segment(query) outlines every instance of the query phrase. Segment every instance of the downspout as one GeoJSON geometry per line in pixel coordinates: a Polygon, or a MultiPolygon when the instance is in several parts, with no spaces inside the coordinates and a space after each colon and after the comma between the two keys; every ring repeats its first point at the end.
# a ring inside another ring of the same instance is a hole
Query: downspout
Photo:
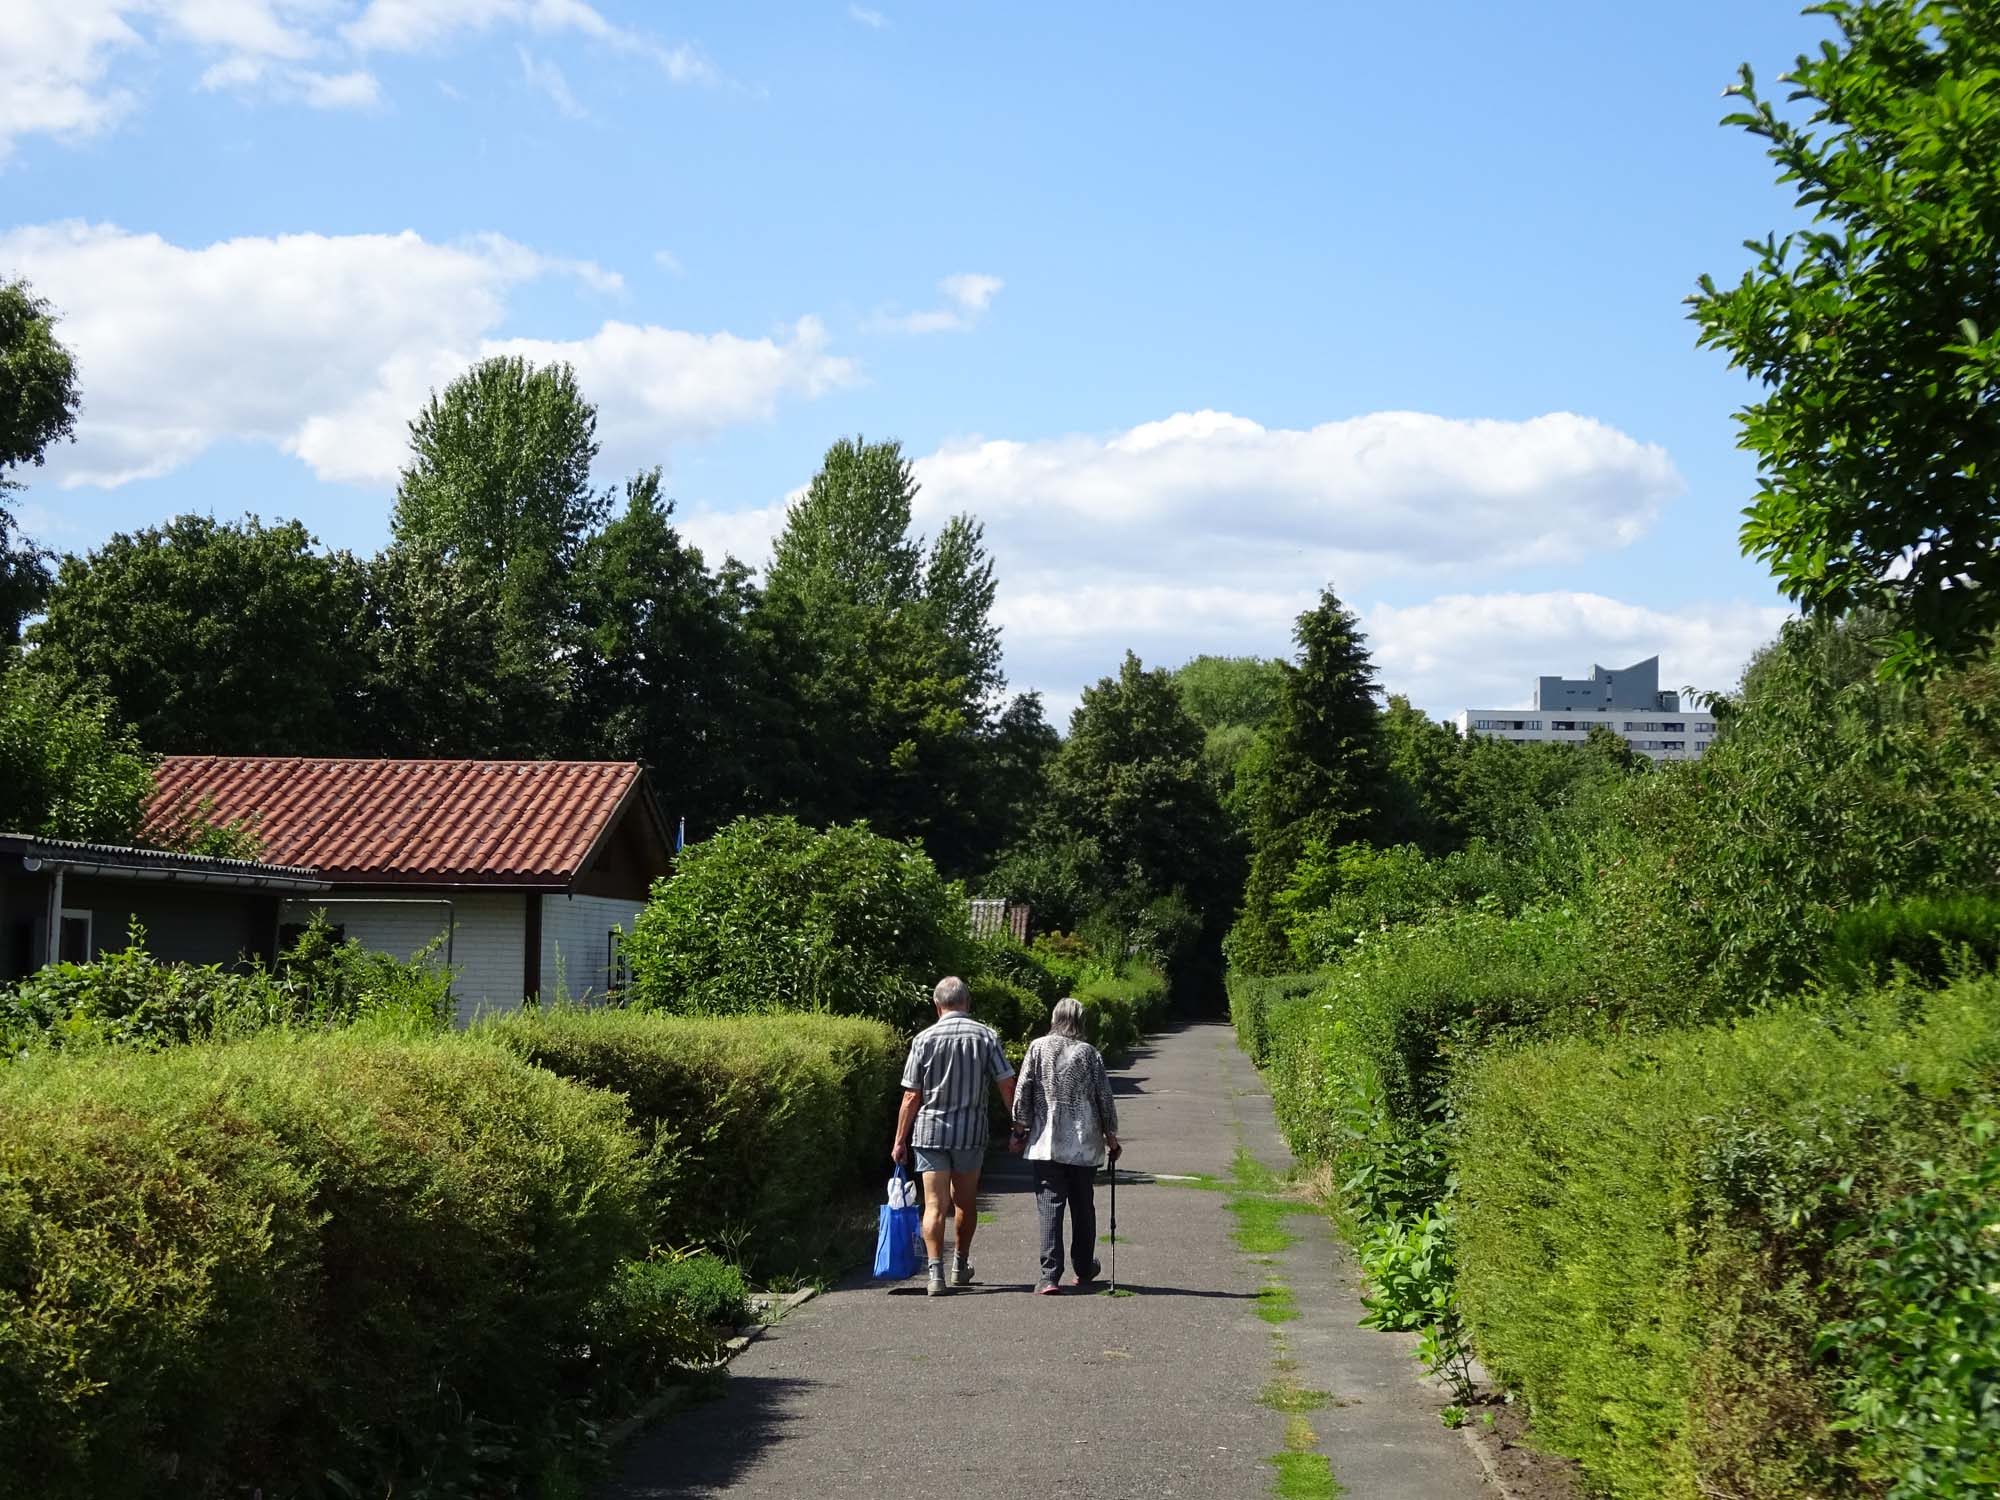
{"type": "Polygon", "coordinates": [[[48,914],[44,964],[52,964],[60,960],[60,940],[66,866],[59,863],[54,865],[48,914]]]}

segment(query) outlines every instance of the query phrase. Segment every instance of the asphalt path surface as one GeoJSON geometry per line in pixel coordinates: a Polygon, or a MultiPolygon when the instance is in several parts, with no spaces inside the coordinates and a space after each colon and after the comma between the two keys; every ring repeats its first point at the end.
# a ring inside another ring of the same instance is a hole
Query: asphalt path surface
{"type": "MultiPolygon", "coordinates": [[[[1292,1379],[1333,1399],[1308,1419],[1320,1451],[1354,1500],[1442,1500],[1493,1495],[1470,1448],[1437,1420],[1446,1398],[1420,1380],[1407,1339],[1361,1330],[1352,1261],[1318,1214],[1286,1219],[1297,1242],[1267,1258],[1235,1243],[1228,1192],[1169,1178],[1229,1179],[1239,1149],[1281,1173],[1291,1165],[1259,1079],[1224,1025],[1200,1024],[1158,1037],[1113,1076],[1125,1149],[1117,1194],[1119,1284],[1135,1295],[1032,1296],[1037,1267],[1035,1208],[1025,1166],[996,1152],[982,1183],[982,1208],[994,1217],[975,1232],[976,1286],[927,1299],[921,1278],[891,1285],[856,1277],[798,1309],[733,1362],[722,1398],[678,1412],[633,1441],[600,1500],[681,1500],[717,1496],[826,1500],[1038,1500],[1042,1496],[1243,1500],[1272,1493],[1271,1457],[1286,1447],[1288,1417],[1259,1403],[1274,1377],[1274,1353],[1298,1362],[1292,1379]],[[1292,1287],[1300,1317],[1277,1326],[1259,1318],[1258,1289],[1276,1279],[1292,1287]]],[[[1108,1229],[1108,1185],[1099,1178],[1099,1240],[1108,1229]]]]}

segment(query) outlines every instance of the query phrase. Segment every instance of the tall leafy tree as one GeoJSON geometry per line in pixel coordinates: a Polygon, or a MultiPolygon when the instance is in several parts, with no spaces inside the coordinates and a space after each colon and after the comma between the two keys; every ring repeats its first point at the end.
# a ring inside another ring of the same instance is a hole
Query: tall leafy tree
{"type": "Polygon", "coordinates": [[[131,843],[139,827],[153,786],[150,765],[131,727],[123,722],[107,699],[86,690],[68,690],[40,675],[16,671],[0,677],[0,828],[43,836],[116,843],[131,843]]]}
{"type": "Polygon", "coordinates": [[[1260,736],[1279,706],[1285,678],[1285,664],[1279,660],[1254,656],[1226,657],[1202,654],[1177,668],[1173,676],[1188,714],[1205,730],[1204,757],[1220,798],[1241,831],[1248,828],[1248,813],[1239,771],[1258,746],[1260,736]]]}
{"type": "Polygon", "coordinates": [[[397,676],[392,686],[415,702],[443,698],[423,730],[440,753],[533,754],[556,743],[565,711],[569,656],[577,633],[574,577],[593,534],[607,517],[608,501],[591,489],[591,467],[598,452],[595,409],[583,396],[568,364],[537,366],[515,357],[482,361],[432,397],[410,427],[412,454],[399,486],[381,587],[386,609],[402,630],[438,629],[436,640],[403,642],[390,656],[391,666],[407,670],[427,662],[448,663],[471,674],[459,684],[439,685],[397,676]],[[482,600],[481,618],[458,625],[439,612],[440,599],[462,594],[482,600]],[[449,702],[460,698],[466,712],[455,735],[449,702]]]}
{"type": "Polygon", "coordinates": [[[566,741],[581,754],[645,760],[669,809],[686,816],[696,837],[713,831],[755,801],[755,714],[745,715],[758,696],[749,674],[742,622],[753,597],[744,570],[732,561],[714,575],[672,525],[673,502],[662,498],[660,472],[654,468],[626,484],[624,511],[588,542],[576,571],[581,641],[566,741]]]}
{"type": "Polygon", "coordinates": [[[1128,652],[1117,674],[1085,689],[1066,739],[1048,768],[1049,820],[1044,837],[1087,841],[1097,854],[1104,881],[1145,900],[1179,890],[1200,910],[1226,909],[1240,865],[1235,839],[1202,764],[1203,731],[1186,713],[1172,676],[1163,669],[1146,670],[1137,656],[1128,652]]]}
{"type": "Polygon", "coordinates": [[[1448,852],[1463,840],[1465,817],[1458,782],[1467,747],[1454,728],[1432,719],[1401,695],[1391,695],[1380,721],[1387,779],[1382,838],[1387,845],[1412,843],[1433,854],[1448,852]]]}
{"type": "Polygon", "coordinates": [[[29,670],[63,685],[85,685],[109,695],[151,749],[171,753],[319,754],[367,748],[371,659],[374,648],[364,566],[346,552],[324,550],[296,520],[265,526],[255,515],[236,523],[185,515],[158,527],[115,536],[87,556],[64,558],[43,619],[30,628],[29,670]]]}
{"type": "Polygon", "coordinates": [[[1329,587],[1295,623],[1298,664],[1288,667],[1279,706],[1259,750],[1243,768],[1250,815],[1251,864],[1241,913],[1231,937],[1230,960],[1252,973],[1276,972],[1288,964],[1290,950],[1276,900],[1310,841],[1332,848],[1376,835],[1388,796],[1373,666],[1355,619],[1329,587]]]}
{"type": "Polygon", "coordinates": [[[1744,514],[1743,549],[1769,563],[1782,589],[1811,612],[1836,616],[1862,604],[1889,609],[1902,623],[1884,654],[1885,669],[1905,674],[1980,653],[2000,621],[2000,196],[1992,188],[2000,153],[2000,33],[1989,7],[1946,0],[1836,0],[1812,8],[1833,21],[1839,37],[1792,66],[1782,106],[1762,96],[1747,65],[1733,90],[1747,107],[1726,120],[1762,139],[1812,228],[1750,244],[1755,265],[1727,290],[1705,276],[1691,304],[1702,344],[1719,348],[1768,390],[1739,415],[1741,445],[1757,455],[1762,488],[1744,514]]]}
{"type": "Polygon", "coordinates": [[[46,554],[18,533],[13,517],[4,503],[9,492],[21,486],[10,470],[43,464],[48,447],[72,436],[79,399],[74,357],[55,335],[55,315],[48,301],[34,296],[25,281],[0,282],[0,649],[17,643],[22,622],[40,606],[47,588],[46,554]]]}
{"type": "Polygon", "coordinates": [[[911,533],[917,484],[898,443],[835,442],[778,536],[753,624],[756,648],[782,709],[771,743],[788,751],[768,771],[774,803],[822,824],[864,817],[896,837],[921,837],[940,864],[953,874],[968,872],[990,840],[980,830],[987,811],[983,785],[994,704],[1002,686],[998,632],[991,619],[995,582],[979,526],[968,518],[953,519],[930,545],[911,533]]]}

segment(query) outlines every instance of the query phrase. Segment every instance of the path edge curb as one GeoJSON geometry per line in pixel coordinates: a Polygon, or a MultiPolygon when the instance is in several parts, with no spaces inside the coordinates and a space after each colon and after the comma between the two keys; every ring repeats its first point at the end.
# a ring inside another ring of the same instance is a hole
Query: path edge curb
{"type": "Polygon", "coordinates": [[[1471,1450],[1483,1469],[1488,1483],[1506,1500],[1520,1500],[1520,1492],[1513,1487],[1502,1473],[1497,1462],[1485,1449],[1477,1434],[1468,1423],[1458,1429],[1463,1440],[1471,1450]]]}

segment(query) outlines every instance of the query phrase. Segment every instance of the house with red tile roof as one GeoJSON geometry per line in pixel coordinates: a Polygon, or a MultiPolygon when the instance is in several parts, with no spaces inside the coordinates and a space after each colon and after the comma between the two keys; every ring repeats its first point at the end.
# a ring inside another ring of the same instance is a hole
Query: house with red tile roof
{"type": "Polygon", "coordinates": [[[165,821],[196,807],[217,821],[251,820],[267,863],[311,868],[327,892],[287,898],[281,916],[286,927],[306,924],[316,910],[363,945],[403,959],[433,943],[458,973],[454,988],[462,1021],[481,1011],[515,1008],[526,996],[588,998],[618,987],[621,945],[655,881],[670,872],[673,842],[642,767],[635,762],[400,760],[286,757],[168,756],[158,767],[153,817],[165,821]]]}

